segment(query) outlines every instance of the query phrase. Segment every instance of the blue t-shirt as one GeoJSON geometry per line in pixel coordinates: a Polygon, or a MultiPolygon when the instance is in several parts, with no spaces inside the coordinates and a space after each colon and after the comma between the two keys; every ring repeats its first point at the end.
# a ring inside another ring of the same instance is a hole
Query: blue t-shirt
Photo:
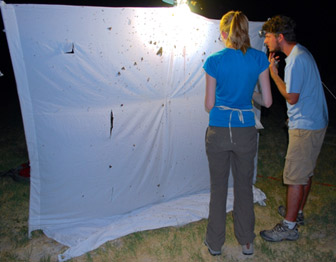
{"type": "Polygon", "coordinates": [[[216,79],[216,90],[215,105],[209,115],[209,126],[228,127],[231,121],[231,127],[244,127],[255,126],[254,113],[250,111],[242,111],[243,117],[243,123],[239,118],[239,111],[225,110],[218,107],[223,106],[236,109],[245,110],[252,109],[252,96],[260,74],[266,69],[268,68],[269,64],[266,54],[253,48],[249,48],[245,54],[241,50],[237,50],[229,48],[224,48],[224,49],[208,57],[203,67],[207,74],[216,79]]]}
{"type": "Polygon", "coordinates": [[[317,130],[326,127],[328,123],[328,112],[327,105],[318,69],[315,61],[312,55],[306,48],[299,44],[296,44],[289,55],[286,59],[285,76],[286,89],[288,93],[299,93],[299,99],[297,103],[293,105],[287,104],[288,111],[287,112],[289,119],[289,129],[300,129],[317,130]]]}

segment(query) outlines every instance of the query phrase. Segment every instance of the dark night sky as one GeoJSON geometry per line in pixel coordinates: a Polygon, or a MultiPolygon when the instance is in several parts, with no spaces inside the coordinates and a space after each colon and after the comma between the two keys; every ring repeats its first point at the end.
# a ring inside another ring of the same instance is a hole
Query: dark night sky
{"type": "MultiPolygon", "coordinates": [[[[224,0],[215,1],[207,0],[197,0],[195,5],[190,5],[193,12],[209,18],[220,19],[223,14],[231,10],[239,10],[244,12],[251,21],[265,21],[267,18],[277,14],[284,14],[296,19],[297,25],[298,41],[309,49],[315,58],[319,67],[323,81],[329,85],[335,85],[335,77],[330,77],[335,75],[334,54],[332,45],[334,41],[332,40],[335,30],[334,13],[335,9],[332,5],[332,1],[311,1],[296,3],[300,1],[291,0],[278,1],[224,0]]],[[[66,0],[60,1],[48,1],[39,0],[35,1],[4,1],[8,4],[20,3],[52,4],[98,6],[123,7],[170,7],[170,5],[166,4],[160,0],[139,0],[121,1],[113,0],[109,1],[105,0],[91,1],[87,0],[79,1],[66,0]]],[[[8,95],[16,96],[15,85],[5,34],[1,32],[0,37],[0,50],[1,54],[0,65],[0,70],[4,75],[0,80],[0,86],[2,94],[6,93],[14,88],[14,92],[10,91],[8,95]]],[[[1,31],[4,27],[0,16],[0,23],[1,31]]],[[[4,101],[9,101],[3,94],[4,101]]]]}

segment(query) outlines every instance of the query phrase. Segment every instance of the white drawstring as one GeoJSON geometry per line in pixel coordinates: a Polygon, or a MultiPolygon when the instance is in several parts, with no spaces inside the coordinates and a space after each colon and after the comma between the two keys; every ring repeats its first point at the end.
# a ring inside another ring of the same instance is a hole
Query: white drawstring
{"type": "Polygon", "coordinates": [[[244,120],[243,111],[246,112],[253,112],[255,117],[256,125],[257,126],[259,126],[259,123],[262,126],[259,120],[256,116],[253,110],[254,109],[242,109],[232,108],[225,106],[215,106],[221,110],[231,110],[229,122],[230,139],[231,143],[233,143],[232,136],[231,124],[232,116],[233,112],[237,112],[240,122],[244,124],[244,120]]]}

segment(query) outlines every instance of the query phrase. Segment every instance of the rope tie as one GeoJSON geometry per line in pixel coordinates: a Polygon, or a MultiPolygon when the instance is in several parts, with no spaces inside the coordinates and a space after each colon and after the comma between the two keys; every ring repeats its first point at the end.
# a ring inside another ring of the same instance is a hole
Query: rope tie
{"type": "Polygon", "coordinates": [[[253,108],[251,109],[243,109],[233,108],[225,106],[215,106],[221,110],[231,110],[229,121],[229,125],[230,139],[231,143],[233,143],[232,136],[231,124],[232,116],[233,112],[237,112],[238,113],[238,117],[240,121],[240,122],[244,124],[244,119],[243,112],[253,112],[254,114],[256,124],[256,128],[263,128],[262,125],[259,120],[256,116],[253,110],[253,108]]]}

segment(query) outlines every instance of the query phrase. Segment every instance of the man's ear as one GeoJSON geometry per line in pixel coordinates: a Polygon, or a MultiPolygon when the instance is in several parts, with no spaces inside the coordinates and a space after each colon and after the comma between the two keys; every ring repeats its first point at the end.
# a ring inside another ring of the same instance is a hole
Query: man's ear
{"type": "Polygon", "coordinates": [[[281,32],[280,34],[278,34],[277,38],[279,42],[283,42],[281,41],[285,40],[284,36],[281,32]]]}

